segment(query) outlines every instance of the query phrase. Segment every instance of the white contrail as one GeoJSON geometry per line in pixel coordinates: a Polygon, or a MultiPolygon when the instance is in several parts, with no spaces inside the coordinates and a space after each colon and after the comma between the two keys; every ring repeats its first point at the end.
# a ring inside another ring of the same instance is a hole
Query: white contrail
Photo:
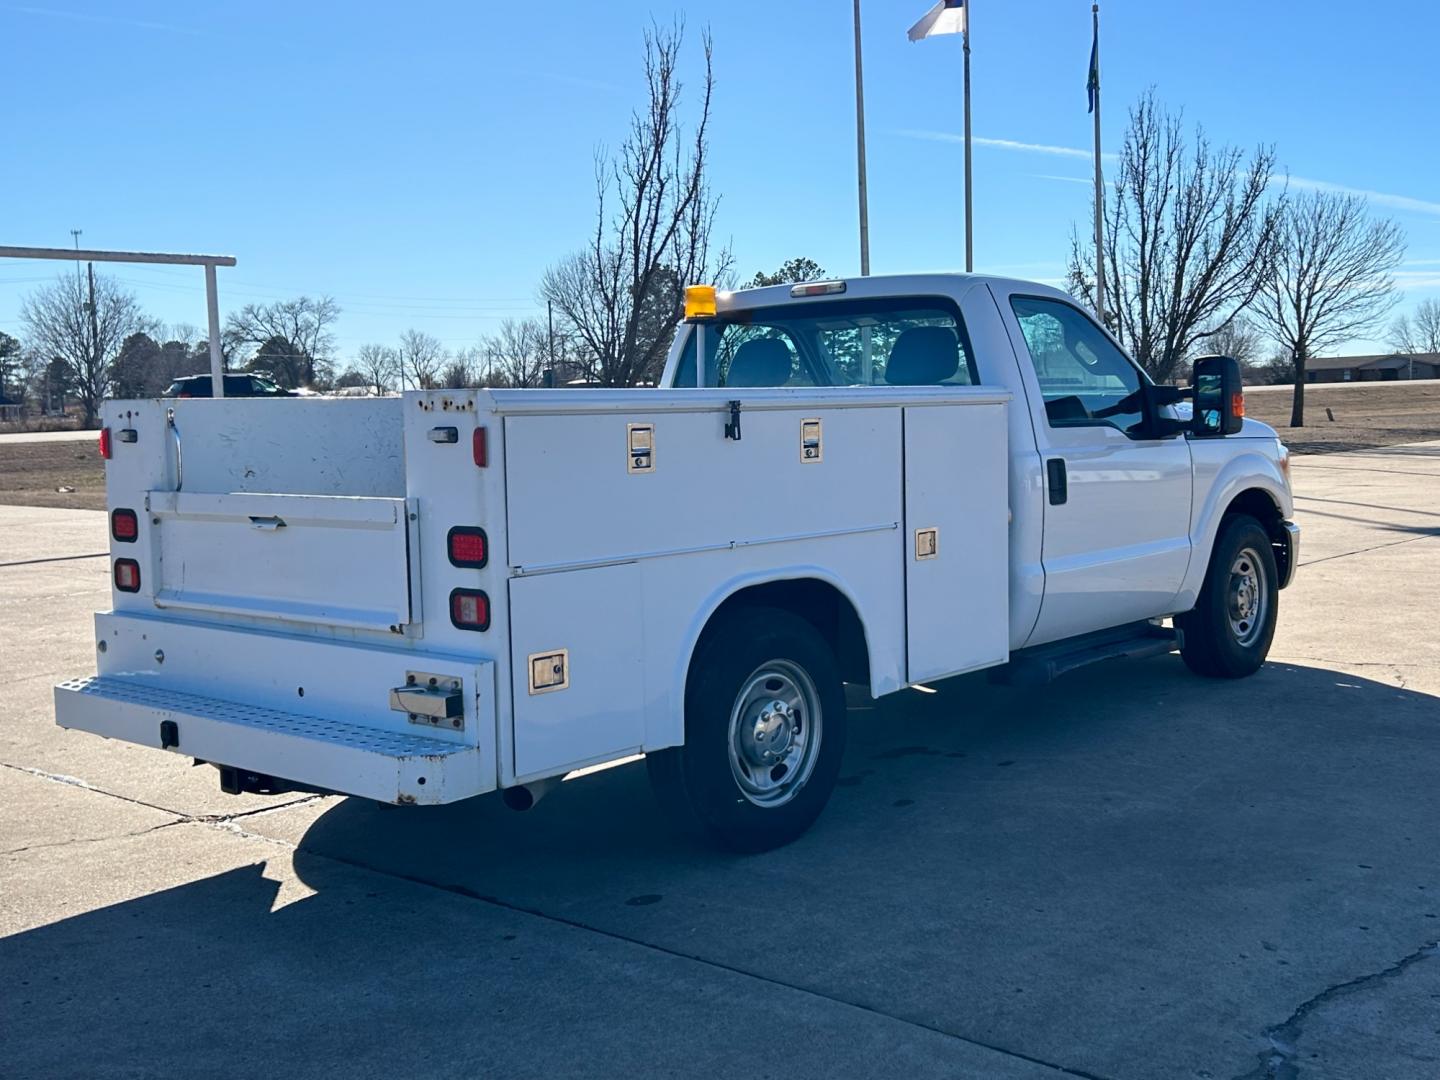
{"type": "Polygon", "coordinates": [[[1331,182],[1292,176],[1286,177],[1277,175],[1273,179],[1279,182],[1288,182],[1289,186],[1301,189],[1360,196],[1375,204],[1416,213],[1440,216],[1440,202],[1427,201],[1407,196],[1351,187],[1331,182]]]}
{"type": "MultiPolygon", "coordinates": [[[[1006,139],[1000,139],[975,136],[971,141],[976,145],[1005,150],[1044,154],[1090,160],[1093,153],[1088,150],[1062,146],[1029,143],[1006,139]]],[[[907,129],[895,132],[903,137],[951,143],[963,143],[963,135],[949,132],[907,129]]],[[[1106,159],[1112,159],[1117,155],[1106,153],[1101,156],[1106,159]]]]}

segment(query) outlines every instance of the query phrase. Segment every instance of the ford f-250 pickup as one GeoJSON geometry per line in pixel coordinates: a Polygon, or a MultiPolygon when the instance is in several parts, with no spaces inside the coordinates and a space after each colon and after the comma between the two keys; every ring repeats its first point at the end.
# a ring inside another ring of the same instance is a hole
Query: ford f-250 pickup
{"type": "Polygon", "coordinates": [[[1156,386],[1070,296],[1045,286],[971,274],[859,278],[725,293],[694,287],[658,389],[424,390],[384,399],[221,399],[110,401],[103,407],[114,602],[96,618],[97,673],[56,687],[58,723],[214,763],[226,791],[320,790],[400,804],[440,804],[494,791],[523,809],[573,771],[642,754],[664,806],[715,843],[762,850],[794,839],[817,818],[835,786],[846,739],[845,682],[879,695],[985,667],[1012,681],[1043,680],[1092,660],[1175,651],[1201,676],[1243,677],[1263,663],[1298,555],[1285,449],[1272,429],[1245,417],[1237,364],[1220,356],[1197,360],[1192,388],[1156,386]]]}

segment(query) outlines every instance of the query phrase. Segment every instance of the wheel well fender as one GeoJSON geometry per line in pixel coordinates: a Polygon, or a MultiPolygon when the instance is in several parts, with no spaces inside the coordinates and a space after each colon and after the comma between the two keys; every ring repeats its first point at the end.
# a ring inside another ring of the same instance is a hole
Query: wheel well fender
{"type": "MultiPolygon", "coordinates": [[[[1177,610],[1187,610],[1194,605],[1208,569],[1215,542],[1225,521],[1239,514],[1247,514],[1259,520],[1270,535],[1278,564],[1289,557],[1288,536],[1282,524],[1293,505],[1287,484],[1275,462],[1259,453],[1244,453],[1230,460],[1215,478],[1204,502],[1197,508],[1192,527],[1193,556],[1177,604],[1177,610]]],[[[1280,565],[1281,581],[1287,580],[1286,566],[1280,565]]]]}
{"type": "Polygon", "coordinates": [[[833,649],[844,680],[869,684],[873,667],[872,641],[858,603],[849,589],[832,574],[817,566],[791,568],[729,582],[711,594],[688,629],[683,649],[678,650],[678,668],[674,676],[674,701],[683,708],[685,691],[694,657],[708,634],[731,611],[748,606],[768,606],[790,611],[812,624],[833,649]]]}

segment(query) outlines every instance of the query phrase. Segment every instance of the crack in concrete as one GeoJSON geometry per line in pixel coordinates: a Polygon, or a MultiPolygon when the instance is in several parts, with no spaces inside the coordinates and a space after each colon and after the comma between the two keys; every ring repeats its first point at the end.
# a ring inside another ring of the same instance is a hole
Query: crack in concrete
{"type": "Polygon", "coordinates": [[[1440,954],[1440,943],[1433,942],[1418,949],[1382,970],[1327,987],[1303,1003],[1283,1022],[1265,1029],[1263,1036],[1270,1043],[1270,1049],[1261,1052],[1256,1068],[1239,1076],[1235,1080],[1296,1080],[1299,1076],[1299,1065],[1297,1061],[1297,1046],[1305,1023],[1318,1008],[1338,998],[1370,989],[1377,984],[1394,978],[1413,965],[1440,954]]]}
{"type": "Polygon", "coordinates": [[[177,820],[165,822],[138,830],[101,836],[76,838],[46,843],[33,844],[0,852],[0,858],[31,852],[65,847],[82,844],[134,838],[148,834],[184,822],[177,820]]]}

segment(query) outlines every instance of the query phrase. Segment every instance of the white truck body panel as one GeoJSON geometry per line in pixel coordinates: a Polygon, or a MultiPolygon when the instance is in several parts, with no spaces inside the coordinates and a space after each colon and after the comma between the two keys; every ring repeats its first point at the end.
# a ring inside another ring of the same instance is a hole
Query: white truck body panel
{"type": "MultiPolygon", "coordinates": [[[[818,588],[858,625],[854,672],[877,697],[928,680],[1005,663],[1015,649],[1188,610],[1196,601],[1222,515],[1235,498],[1261,492],[1285,518],[1293,512],[1275,433],[1258,423],[1226,439],[1136,439],[1110,426],[1054,427],[1011,301],[1020,296],[1070,303],[1064,293],[1029,283],[954,274],[849,280],[844,300],[938,298],[955,311],[976,359],[980,385],[421,391],[390,399],[205,399],[107,402],[102,418],[120,438],[107,465],[108,505],[137,511],[139,536],[112,542],[112,560],[136,560],[140,590],[113,592],[112,611],[97,617],[97,676],[56,687],[58,723],[316,787],[394,802],[446,802],[684,743],[685,684],[698,641],[717,611],[746,589],[818,588]],[[489,561],[482,567],[453,565],[446,537],[455,526],[484,529],[489,561]],[[488,599],[488,626],[464,628],[452,616],[456,590],[488,599]],[[1055,502],[1046,467],[1059,457],[1068,468],[1070,499],[1055,502]],[[433,679],[444,705],[416,696],[433,679]],[[735,402],[744,434],[728,436],[735,402]]],[[[788,287],[720,295],[720,316],[791,303],[788,287]]],[[[690,329],[682,326],[661,383],[672,387],[690,329]]]]}

